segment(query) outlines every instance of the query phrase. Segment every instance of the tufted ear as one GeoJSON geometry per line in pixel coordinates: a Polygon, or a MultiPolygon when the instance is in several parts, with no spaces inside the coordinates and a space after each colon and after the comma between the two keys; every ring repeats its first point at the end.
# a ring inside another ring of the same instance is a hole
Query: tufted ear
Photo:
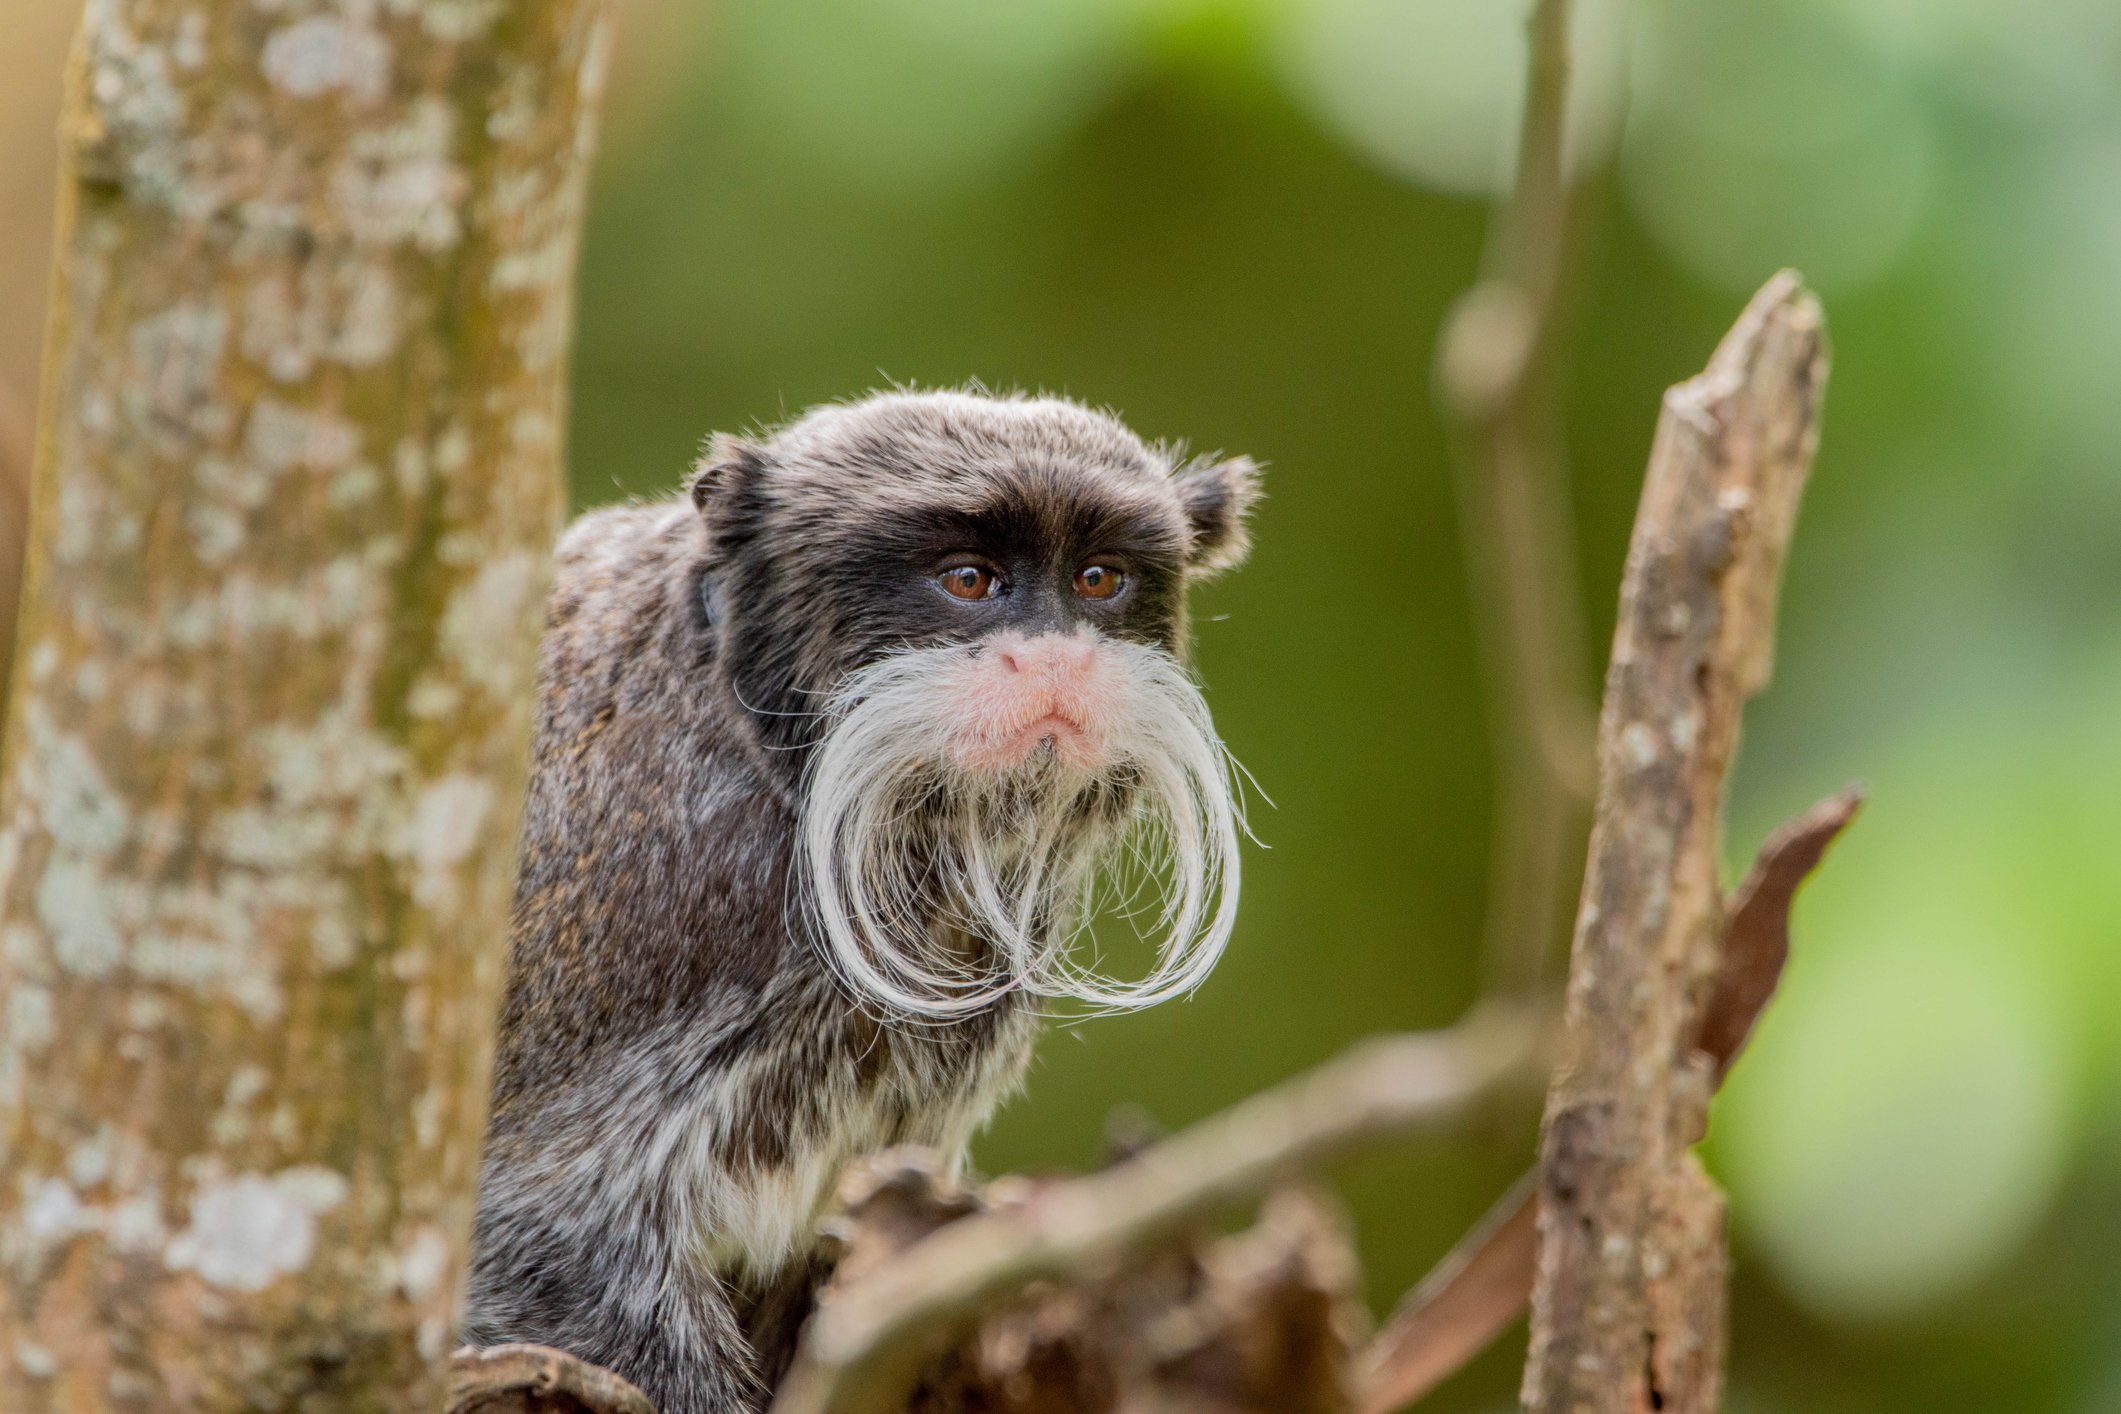
{"type": "Polygon", "coordinates": [[[1175,470],[1171,479],[1188,519],[1191,535],[1187,559],[1188,569],[1203,576],[1233,567],[1243,561],[1251,546],[1245,518],[1260,496],[1260,468],[1249,458],[1243,456],[1220,460],[1202,457],[1175,470]]]}
{"type": "Polygon", "coordinates": [[[725,504],[739,483],[757,474],[763,466],[761,450],[755,443],[730,434],[716,433],[696,465],[690,484],[692,502],[703,518],[712,524],[716,517],[716,506],[725,504]]]}

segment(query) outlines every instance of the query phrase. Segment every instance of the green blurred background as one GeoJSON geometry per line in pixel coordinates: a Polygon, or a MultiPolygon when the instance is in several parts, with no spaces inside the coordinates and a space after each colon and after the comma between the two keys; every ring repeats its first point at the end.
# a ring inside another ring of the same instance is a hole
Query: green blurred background
{"type": "MultiPolygon", "coordinates": [[[[1660,390],[1696,370],[1751,290],[1780,264],[1800,267],[1825,298],[1836,352],[1823,448],[1790,563],[1776,683],[1754,707],[1732,805],[1734,866],[1776,820],[1858,776],[1873,802],[1801,903],[1788,985],[1716,1110],[1709,1157],[1734,1198],[1733,1411],[2121,1410],[2121,204],[2121,7],[2108,0],[1578,0],[1575,148],[1584,175],[1565,401],[1585,602],[1600,658],[1660,390]]],[[[1242,924],[1227,962],[1193,1002],[1053,1031],[1031,1084],[979,1147],[988,1169],[1087,1167],[1118,1104],[1178,1126],[1381,1029],[1447,1023],[1475,998],[1490,819],[1489,746],[1446,446],[1427,371],[1442,317],[1475,275],[1488,195],[1508,177],[1524,0],[629,0],[583,276],[572,456],[578,505],[673,488],[708,430],[745,428],[889,381],[1045,388],[1116,408],[1145,434],[1249,453],[1272,464],[1252,563],[1201,593],[1197,656],[1225,736],[1277,805],[1257,812],[1242,924]]],[[[1413,1282],[1528,1161],[1531,1116],[1338,1171],[1380,1307],[1413,1282]]],[[[1522,1329],[1425,1408],[1490,1411],[1512,1405],[1522,1329]]],[[[7,0],[0,36],[60,36],[69,0],[7,0]]],[[[42,88],[18,90],[0,125],[32,133],[42,88]]]]}
{"type": "MultiPolygon", "coordinates": [[[[1780,817],[1858,776],[1873,804],[1802,904],[1789,987],[1717,1110],[1710,1158],[1734,1196],[1737,1262],[1733,1410],[2121,1410],[2121,427],[2121,9],[2107,0],[1767,0],[1581,4],[1576,147],[1586,176],[1566,411],[1586,599],[1600,659],[1660,389],[1697,369],[1748,293],[1780,264],[1799,266],[1825,297],[1837,354],[1822,453],[1791,563],[1777,682],[1753,711],[1732,813],[1734,862],[1780,817]]],[[[891,380],[1048,388],[1117,408],[1143,432],[1256,455],[1272,465],[1252,563],[1202,593],[1198,658],[1226,737],[1277,804],[1258,813],[1242,926],[1224,967],[1191,1003],[1052,1032],[1031,1085],[978,1150],[992,1170],[1094,1164],[1109,1110],[1133,1102],[1169,1126],[1192,1120],[1378,1029],[1448,1022],[1474,998],[1489,826],[1489,752],[1447,451],[1427,372],[1441,318],[1470,280],[1518,100],[1522,4],[1479,0],[727,0],[637,31],[586,247],[573,449],[579,503],[671,487],[707,429],[744,427],[891,380]]],[[[1339,1178],[1380,1306],[1415,1280],[1528,1160],[1530,1121],[1353,1165],[1339,1178]]],[[[1439,1411],[1511,1404],[1521,1335],[1436,1397],[1439,1411]]]]}

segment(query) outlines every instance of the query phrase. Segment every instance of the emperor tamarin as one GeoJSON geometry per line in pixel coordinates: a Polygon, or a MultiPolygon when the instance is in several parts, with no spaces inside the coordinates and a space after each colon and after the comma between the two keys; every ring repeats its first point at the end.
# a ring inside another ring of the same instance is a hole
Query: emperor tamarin
{"type": "Polygon", "coordinates": [[[550,1343],[631,1377],[669,1414],[754,1411],[785,1364],[811,1291],[813,1228],[840,1168],[862,1152],[909,1141],[958,1155],[1024,1070],[1040,1011],[1056,999],[1132,1008],[1197,984],[1228,939],[1236,901],[1238,819],[1226,755],[1184,662],[1186,585],[1243,557],[1256,473],[1244,459],[1183,461],[1107,416],[1059,399],[895,392],[813,411],[766,437],[715,440],[686,497],[588,514],[562,538],[540,668],[537,725],[467,1320],[468,1340],[550,1343]],[[1102,977],[1075,948],[1112,860],[1160,855],[1155,965],[1129,985],[1102,977]]]}

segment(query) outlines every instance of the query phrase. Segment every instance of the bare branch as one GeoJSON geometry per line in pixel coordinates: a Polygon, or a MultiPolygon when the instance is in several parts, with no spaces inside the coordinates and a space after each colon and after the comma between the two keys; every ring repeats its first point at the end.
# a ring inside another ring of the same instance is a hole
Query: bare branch
{"type": "Polygon", "coordinates": [[[1702,375],[1669,391],[1653,449],[1624,582],[1600,733],[1601,789],[1571,967],[1568,1055],[1551,1088],[1542,1141],[1538,1271],[1524,1399],[1528,1411],[1710,1411],[1719,1397],[1723,1286],[1720,1200],[1687,1151],[1703,1127],[1715,1066],[1695,1049],[1713,983],[1723,928],[1718,873],[1721,798],[1744,703],[1767,681],[1782,561],[1814,450],[1826,359],[1820,310],[1794,274],[1783,272],[1755,297],[1702,375]]]}
{"type": "Polygon", "coordinates": [[[1513,190],[1492,221],[1481,280],[1454,309],[1438,349],[1435,381],[1453,427],[1462,531],[1488,689],[1497,801],[1484,944],[1492,988],[1517,995],[1536,990],[1557,947],[1593,792],[1591,681],[1575,562],[1571,506],[1550,374],[1562,330],[1559,290],[1568,240],[1569,193],[1564,153],[1569,74],[1569,0],[1538,0],[1527,19],[1527,78],[1513,190]]]}
{"type": "Polygon", "coordinates": [[[1531,1294],[1538,1208],[1535,1176],[1528,1172],[1409,1294],[1365,1354],[1361,1382],[1363,1414],[1390,1414],[1422,1397],[1488,1347],[1523,1310],[1531,1294]]]}
{"type": "Polygon", "coordinates": [[[821,1305],[773,1411],[777,1414],[848,1414],[896,1409],[931,1339],[1028,1282],[1095,1270],[1129,1251],[1153,1245],[1200,1218],[1367,1142],[1447,1126],[1527,1078],[1538,1061],[1537,1027],[1521,1015],[1479,1014],[1447,1032],[1373,1039],[1308,1073],[1241,1103],[1098,1174],[1052,1186],[1018,1208],[987,1213],[950,1224],[821,1305]]]}

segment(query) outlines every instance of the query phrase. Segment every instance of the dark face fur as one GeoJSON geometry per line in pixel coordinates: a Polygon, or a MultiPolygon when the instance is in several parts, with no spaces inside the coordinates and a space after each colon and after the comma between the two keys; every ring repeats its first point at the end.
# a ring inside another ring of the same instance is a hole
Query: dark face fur
{"type": "Polygon", "coordinates": [[[1245,459],[1177,466],[1114,420],[1068,402],[939,394],[892,394],[814,412],[762,443],[718,438],[693,487],[711,536],[707,596],[732,686],[768,744],[781,749],[815,742],[822,703],[850,673],[902,648],[976,642],[1002,629],[1032,635],[1080,629],[1183,654],[1184,588],[1190,578],[1232,565],[1245,554],[1244,513],[1256,496],[1255,470],[1245,459]],[[941,576],[966,566],[992,576],[990,591],[971,600],[952,596],[941,576]],[[1092,567],[1117,580],[1117,592],[1102,598],[1080,593],[1076,575],[1092,567]]]}

